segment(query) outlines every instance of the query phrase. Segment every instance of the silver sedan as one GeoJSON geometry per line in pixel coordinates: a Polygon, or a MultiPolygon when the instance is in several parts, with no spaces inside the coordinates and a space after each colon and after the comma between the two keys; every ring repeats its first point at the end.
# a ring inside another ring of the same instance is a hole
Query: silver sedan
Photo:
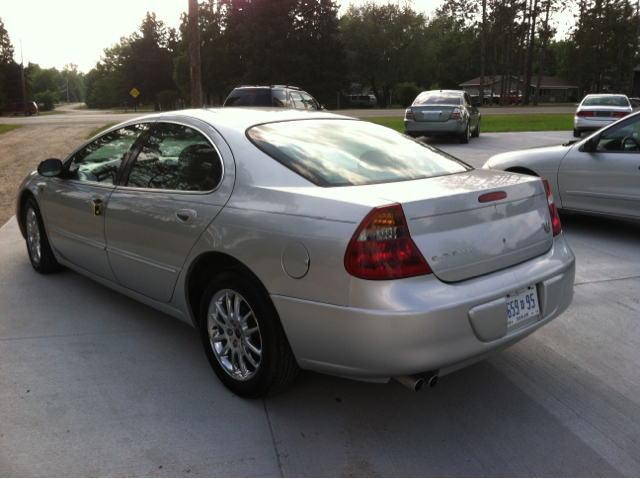
{"type": "Polygon", "coordinates": [[[562,313],[572,301],[575,265],[547,185],[539,179],[510,173],[474,169],[456,159],[390,129],[370,123],[321,112],[274,109],[222,109],[152,115],[115,126],[81,146],[64,160],[49,159],[25,179],[18,193],[17,214],[32,265],[39,273],[52,273],[65,266],[198,328],[208,360],[221,382],[241,397],[259,397],[283,389],[304,369],[379,383],[395,378],[414,389],[517,342],[562,313]]]}
{"type": "Polygon", "coordinates": [[[470,137],[479,137],[481,126],[481,116],[479,111],[474,105],[470,97],[466,92],[454,90],[434,90],[422,92],[418,95],[411,106],[405,111],[404,125],[406,134],[413,137],[428,136],[456,136],[462,144],[468,143],[470,137]]]}
{"type": "Polygon", "coordinates": [[[635,113],[580,141],[574,141],[561,145],[503,153],[490,158],[484,166],[486,168],[529,174],[547,178],[555,195],[557,207],[564,210],[636,220],[640,218],[640,113],[635,113]]]}

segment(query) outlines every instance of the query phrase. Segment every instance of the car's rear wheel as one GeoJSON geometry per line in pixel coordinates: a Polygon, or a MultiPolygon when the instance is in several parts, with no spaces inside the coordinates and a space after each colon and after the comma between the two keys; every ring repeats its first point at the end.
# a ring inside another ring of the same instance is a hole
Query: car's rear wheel
{"type": "Polygon", "coordinates": [[[470,133],[470,127],[468,121],[464,132],[459,136],[459,140],[461,144],[465,144],[469,143],[470,133]]]}
{"type": "Polygon", "coordinates": [[[478,138],[480,135],[481,124],[481,120],[479,118],[477,126],[473,132],[472,132],[471,136],[475,138],[478,138]]]}
{"type": "Polygon", "coordinates": [[[208,359],[214,371],[222,383],[237,395],[248,398],[257,398],[275,393],[289,385],[297,376],[299,368],[280,322],[278,314],[267,293],[259,282],[237,270],[231,269],[217,274],[210,282],[205,290],[201,304],[200,317],[200,330],[202,342],[208,359]]]}
{"type": "Polygon", "coordinates": [[[63,268],[57,261],[54,255],[49,242],[39,208],[36,202],[33,198],[29,198],[25,203],[23,221],[26,233],[26,243],[29,256],[32,265],[35,270],[42,274],[47,274],[59,271],[63,268]]]}
{"type": "Polygon", "coordinates": [[[574,128],[573,132],[573,136],[576,138],[581,138],[581,132],[578,130],[574,128]]]}

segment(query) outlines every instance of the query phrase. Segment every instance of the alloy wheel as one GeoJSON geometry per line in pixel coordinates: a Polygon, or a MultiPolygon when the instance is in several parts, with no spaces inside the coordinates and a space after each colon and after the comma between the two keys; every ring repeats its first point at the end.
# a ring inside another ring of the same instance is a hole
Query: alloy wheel
{"type": "Polygon", "coordinates": [[[26,219],[27,239],[29,252],[34,263],[39,263],[41,259],[41,238],[37,215],[33,208],[29,208],[26,215],[26,219]]]}
{"type": "Polygon", "coordinates": [[[234,379],[244,381],[253,377],[259,370],[262,360],[262,339],[258,322],[250,305],[239,293],[230,289],[224,289],[217,292],[213,297],[208,308],[207,321],[207,329],[211,346],[215,356],[225,372],[234,379]]]}

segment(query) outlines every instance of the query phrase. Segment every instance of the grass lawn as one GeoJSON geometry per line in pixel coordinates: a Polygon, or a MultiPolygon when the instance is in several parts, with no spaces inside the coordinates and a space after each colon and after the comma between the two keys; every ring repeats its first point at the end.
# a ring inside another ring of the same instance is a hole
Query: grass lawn
{"type": "Polygon", "coordinates": [[[117,124],[118,123],[112,123],[103,126],[90,132],[86,137],[86,139],[89,139],[101,132],[117,124]]]}
{"type": "MultiPolygon", "coordinates": [[[[524,115],[488,115],[482,117],[482,121],[481,132],[507,132],[530,131],[560,131],[573,129],[573,114],[528,114],[524,115]]],[[[383,125],[404,133],[404,121],[403,117],[373,117],[366,120],[383,125]]]]}
{"type": "Polygon", "coordinates": [[[0,134],[8,132],[22,127],[21,125],[12,125],[0,124],[0,134]]]}

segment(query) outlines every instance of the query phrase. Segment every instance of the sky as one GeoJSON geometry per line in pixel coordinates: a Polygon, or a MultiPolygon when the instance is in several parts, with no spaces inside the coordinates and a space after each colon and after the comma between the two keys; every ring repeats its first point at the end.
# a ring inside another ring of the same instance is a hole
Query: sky
{"type": "MultiPolygon", "coordinates": [[[[0,0],[0,16],[8,33],[15,50],[15,61],[21,63],[21,46],[25,65],[30,62],[38,64],[43,68],[54,67],[61,71],[67,63],[75,63],[80,71],[86,73],[93,68],[105,49],[120,41],[120,37],[128,37],[138,29],[148,10],[156,13],[156,18],[177,29],[180,24],[180,14],[188,10],[188,0],[111,0],[98,2],[93,0],[0,0]]],[[[445,0],[413,0],[413,9],[431,15],[445,0]]],[[[343,14],[350,3],[361,4],[366,0],[338,0],[343,14]]],[[[386,4],[388,0],[374,0],[376,4],[386,4]]]]}

